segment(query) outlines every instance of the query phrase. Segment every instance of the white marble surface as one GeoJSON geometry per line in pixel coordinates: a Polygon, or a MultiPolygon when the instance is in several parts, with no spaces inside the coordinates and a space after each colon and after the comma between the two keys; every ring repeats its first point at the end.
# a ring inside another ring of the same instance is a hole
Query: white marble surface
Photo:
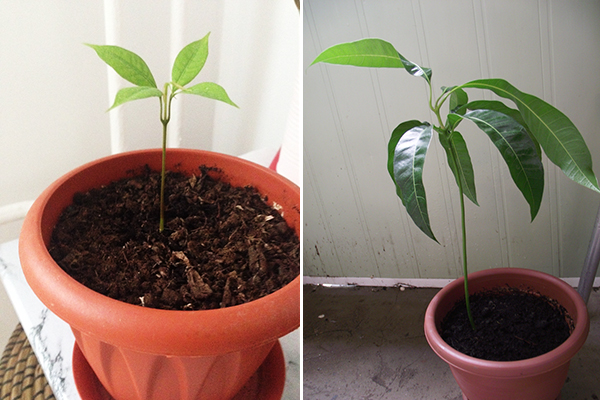
{"type": "MultiPolygon", "coordinates": [[[[72,372],[72,354],[74,342],[74,338],[69,326],[50,311],[40,302],[28,285],[21,269],[18,257],[18,240],[0,244],[0,278],[13,305],[25,332],[42,367],[57,400],[77,400],[81,399],[76,390],[72,372]]],[[[300,340],[299,329],[280,339],[286,360],[286,383],[283,400],[300,399],[300,359],[299,348],[300,340]]]]}

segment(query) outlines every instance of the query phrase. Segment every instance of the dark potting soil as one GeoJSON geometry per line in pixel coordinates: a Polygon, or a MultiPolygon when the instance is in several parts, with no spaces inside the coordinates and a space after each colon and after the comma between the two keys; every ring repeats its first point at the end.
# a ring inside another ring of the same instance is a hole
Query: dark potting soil
{"type": "Polygon", "coordinates": [[[475,332],[471,327],[468,318],[464,299],[458,302],[442,321],[440,334],[446,343],[462,353],[481,359],[496,361],[515,361],[539,356],[556,348],[568,338],[572,329],[572,321],[565,309],[555,301],[545,296],[513,288],[503,288],[470,295],[471,308],[476,328],[475,332]]]}
{"type": "Polygon", "coordinates": [[[104,187],[74,195],[73,204],[66,208],[53,232],[49,250],[55,261],[73,278],[95,291],[115,299],[142,306],[163,309],[190,310],[214,309],[245,303],[267,295],[286,285],[299,275],[299,239],[275,208],[269,207],[253,187],[234,187],[211,177],[209,168],[200,167],[197,174],[190,176],[168,172],[165,190],[165,230],[159,233],[159,198],[160,174],[147,168],[104,187]]]}

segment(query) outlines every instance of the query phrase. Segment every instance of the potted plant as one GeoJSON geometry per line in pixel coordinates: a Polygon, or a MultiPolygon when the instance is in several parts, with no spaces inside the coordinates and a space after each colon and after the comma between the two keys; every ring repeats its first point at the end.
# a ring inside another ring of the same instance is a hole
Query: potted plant
{"type": "Polygon", "coordinates": [[[463,277],[441,290],[430,303],[425,316],[425,334],[433,350],[450,365],[465,399],[556,399],[565,380],[569,361],[585,341],[590,326],[585,305],[575,290],[549,274],[519,269],[494,269],[468,274],[465,211],[465,197],[477,205],[473,168],[465,140],[458,130],[460,123],[472,122],[488,136],[500,152],[516,185],[530,206],[531,219],[535,218],[541,203],[544,184],[544,174],[541,160],[542,152],[572,180],[595,191],[600,192],[592,167],[591,155],[579,131],[563,113],[539,98],[522,92],[503,79],[479,79],[460,85],[442,88],[441,96],[434,98],[432,86],[432,71],[406,59],[390,43],[380,39],[370,38],[354,42],[338,44],[323,51],[311,64],[325,63],[375,68],[400,68],[425,80],[429,91],[429,107],[436,120],[433,124],[416,120],[402,122],[393,130],[388,146],[388,171],[395,185],[396,192],[415,224],[429,237],[437,242],[430,225],[423,179],[423,167],[431,138],[436,134],[446,154],[449,167],[457,183],[460,200],[463,277]],[[508,285],[521,291],[535,292],[534,297],[557,300],[572,320],[570,335],[564,343],[545,354],[518,361],[491,361],[463,354],[452,347],[441,337],[442,322],[453,306],[462,299],[467,329],[476,336],[481,326],[473,314],[470,300],[473,294],[484,290],[493,290],[508,285]],[[504,102],[483,100],[470,101],[466,89],[485,89],[513,103],[516,108],[509,107],[504,102]],[[443,109],[447,111],[446,119],[442,116],[443,109]]]}
{"type": "MultiPolygon", "coordinates": [[[[172,80],[159,90],[145,62],[137,55],[120,47],[90,45],[116,72],[136,86],[119,90],[112,108],[131,100],[159,97],[163,139],[163,148],[122,153],[91,162],[68,173],[49,186],[37,199],[25,219],[19,241],[19,255],[28,283],[46,306],[70,325],[75,335],[74,372],[82,396],[98,396],[89,380],[97,378],[109,394],[116,400],[181,399],[281,398],[285,372],[277,339],[299,327],[299,276],[271,293],[247,302],[240,296],[229,302],[236,305],[214,309],[164,309],[148,307],[150,298],[142,294],[134,305],[87,288],[62,269],[49,252],[57,223],[67,219],[62,213],[84,196],[125,178],[131,178],[131,171],[160,171],[153,199],[130,201],[155,204],[156,215],[148,216],[153,234],[168,240],[180,242],[171,223],[179,218],[169,205],[177,194],[166,190],[170,177],[166,171],[187,179],[187,189],[197,201],[200,182],[217,179],[218,188],[255,187],[254,199],[267,205],[269,215],[262,215],[261,221],[270,223],[282,218],[275,230],[291,230],[297,237],[300,225],[299,187],[271,170],[235,157],[207,151],[184,149],[166,149],[166,138],[172,100],[179,93],[196,94],[235,105],[221,86],[208,82],[186,87],[200,72],[208,56],[208,36],[189,44],[177,56],[172,69],[172,80]],[[278,364],[263,369],[265,360],[278,364]],[[93,371],[94,377],[85,376],[86,371],[93,371]]],[[[183,298],[191,304],[195,299],[207,297],[206,281],[186,249],[175,250],[167,261],[154,258],[148,264],[155,267],[154,274],[167,276],[169,282],[184,278],[189,291],[183,298]],[[183,278],[175,278],[169,269],[183,268],[183,278]]],[[[235,255],[249,258],[244,267],[249,270],[273,268],[265,258],[266,252],[246,250],[235,255]]],[[[212,199],[198,199],[207,208],[222,210],[212,199]]],[[[226,271],[225,286],[239,281],[233,272],[226,271]]],[[[236,288],[224,287],[222,306],[228,291],[230,297],[236,288]]],[[[106,216],[109,226],[116,217],[110,208],[106,216]]],[[[215,242],[232,240],[233,234],[215,242]]],[[[127,260],[115,263],[124,269],[127,260]]],[[[221,225],[232,225],[233,221],[221,221],[221,225]]],[[[133,232],[143,229],[134,225],[133,232]]]]}

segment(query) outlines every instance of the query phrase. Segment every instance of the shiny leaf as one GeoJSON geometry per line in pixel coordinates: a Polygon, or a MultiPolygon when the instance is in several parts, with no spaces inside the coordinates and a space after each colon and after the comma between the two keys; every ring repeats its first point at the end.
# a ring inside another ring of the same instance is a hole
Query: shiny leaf
{"type": "Polygon", "coordinates": [[[513,109],[507,106],[503,103],[499,101],[478,100],[476,101],[470,102],[461,107],[457,112],[463,110],[462,114],[464,115],[464,111],[469,110],[492,110],[500,112],[511,117],[524,127],[536,146],[539,158],[541,159],[542,152],[539,143],[528,127],[519,110],[513,109]]]}
{"type": "Polygon", "coordinates": [[[580,133],[567,116],[546,102],[532,95],[521,92],[505,80],[497,79],[481,79],[461,85],[465,88],[474,88],[487,89],[492,91],[501,97],[509,99],[515,103],[531,132],[540,144],[548,158],[555,164],[560,167],[567,177],[582,185],[600,193],[596,177],[593,172],[591,155],[580,133]]]}
{"type": "Polygon", "coordinates": [[[429,68],[422,67],[408,60],[398,53],[398,57],[399,56],[404,66],[405,70],[409,72],[412,76],[422,76],[430,85],[432,74],[432,70],[429,68]]]}
{"type": "Polygon", "coordinates": [[[404,202],[400,189],[395,179],[394,172],[394,159],[396,146],[398,142],[404,133],[409,130],[415,127],[423,125],[425,123],[415,120],[410,121],[406,121],[398,125],[394,130],[391,135],[388,145],[388,161],[387,165],[388,171],[393,182],[396,188],[396,192],[399,198],[404,202]]]}
{"type": "Polygon", "coordinates": [[[439,133],[438,137],[446,153],[449,166],[455,178],[457,185],[462,186],[463,193],[475,204],[478,205],[475,186],[474,172],[470,156],[468,152],[465,140],[459,132],[455,131],[448,135],[443,132],[439,133]]]}
{"type": "Polygon", "coordinates": [[[537,149],[527,133],[524,127],[511,117],[494,110],[474,110],[466,113],[463,118],[473,121],[479,128],[487,134],[499,151],[508,166],[511,176],[516,185],[530,205],[531,220],[538,214],[542,199],[544,186],[544,175],[543,166],[537,154],[537,149]]]}
{"type": "Polygon", "coordinates": [[[394,178],[401,191],[403,201],[408,213],[418,227],[429,237],[437,242],[430,226],[425,191],[422,179],[423,169],[426,154],[430,141],[432,133],[432,126],[427,123],[407,130],[400,138],[395,148],[393,163],[394,178]]]}

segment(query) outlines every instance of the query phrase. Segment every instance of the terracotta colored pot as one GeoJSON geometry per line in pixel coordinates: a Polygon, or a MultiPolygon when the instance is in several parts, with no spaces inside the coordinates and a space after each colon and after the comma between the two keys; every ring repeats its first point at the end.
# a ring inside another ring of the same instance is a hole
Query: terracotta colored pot
{"type": "Polygon", "coordinates": [[[562,280],[545,273],[525,269],[507,268],[486,270],[469,274],[469,289],[470,293],[507,285],[518,288],[531,289],[556,300],[565,308],[573,319],[575,327],[569,338],[561,345],[548,353],[530,359],[508,362],[488,361],[471,357],[457,351],[448,345],[438,333],[442,320],[456,302],[464,297],[463,278],[454,281],[437,293],[428,306],[425,316],[425,334],[429,344],[436,354],[449,364],[451,370],[463,393],[463,399],[472,400],[556,400],[566,379],[570,361],[583,345],[587,337],[589,329],[589,319],[586,306],[578,293],[562,280]]]}
{"type": "MultiPolygon", "coordinates": [[[[46,189],[36,201],[25,219],[19,243],[19,256],[28,282],[36,294],[46,306],[71,326],[79,347],[102,384],[116,400],[154,400],[230,399],[240,390],[261,364],[279,338],[299,327],[300,307],[300,277],[283,288],[267,296],[245,304],[222,309],[203,311],[171,311],[145,308],[114,300],[93,291],[74,280],[53,261],[46,248],[53,228],[61,212],[71,201],[74,193],[88,190],[125,176],[126,171],[148,164],[153,169],[160,170],[161,157],[158,149],[125,153],[101,159],[85,165],[65,175],[46,189]]],[[[234,185],[253,185],[271,204],[277,203],[283,216],[298,234],[300,230],[300,200],[299,187],[272,171],[241,159],[221,154],[195,150],[169,149],[167,157],[168,168],[185,172],[196,171],[199,165],[216,166],[222,170],[221,178],[234,185]]]]}

